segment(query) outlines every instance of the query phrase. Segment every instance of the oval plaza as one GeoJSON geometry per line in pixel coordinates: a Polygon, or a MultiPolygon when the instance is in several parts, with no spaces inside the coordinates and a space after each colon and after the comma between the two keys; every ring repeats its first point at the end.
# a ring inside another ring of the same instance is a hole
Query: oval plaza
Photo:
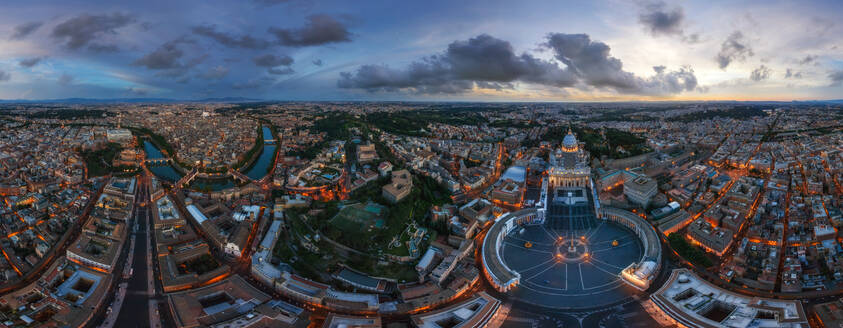
{"type": "Polygon", "coordinates": [[[626,300],[638,291],[646,290],[660,269],[661,247],[658,234],[650,224],[634,213],[617,208],[601,207],[593,187],[587,153],[581,148],[574,135],[569,131],[561,147],[549,155],[547,172],[542,181],[541,196],[534,206],[498,216],[484,238],[482,248],[483,272],[488,281],[498,290],[521,302],[556,309],[580,309],[607,306],[626,300]]]}

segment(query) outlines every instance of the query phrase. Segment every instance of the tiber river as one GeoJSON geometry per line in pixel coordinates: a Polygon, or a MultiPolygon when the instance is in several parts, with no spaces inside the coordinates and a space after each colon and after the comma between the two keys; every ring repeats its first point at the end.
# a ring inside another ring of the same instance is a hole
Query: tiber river
{"type": "MultiPolygon", "coordinates": [[[[258,157],[243,173],[251,179],[258,180],[264,177],[269,171],[274,162],[274,158],[276,147],[275,142],[265,142],[258,157]]],[[[224,179],[195,179],[191,184],[191,188],[201,190],[210,190],[214,191],[223,190],[235,186],[233,178],[226,178],[224,179]]],[[[166,164],[162,165],[148,165],[149,170],[159,178],[167,181],[174,182],[178,181],[184,174],[180,173],[172,164],[166,164]]],[[[143,145],[148,159],[156,159],[165,157],[161,151],[150,141],[145,140],[143,145]]],[[[271,131],[268,127],[262,126],[263,140],[269,140],[273,139],[271,131]]]]}

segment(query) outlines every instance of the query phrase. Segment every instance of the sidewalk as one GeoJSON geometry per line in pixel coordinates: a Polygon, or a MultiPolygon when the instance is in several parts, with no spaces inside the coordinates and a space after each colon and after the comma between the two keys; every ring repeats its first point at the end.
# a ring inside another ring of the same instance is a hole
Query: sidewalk
{"type": "Polygon", "coordinates": [[[125,298],[126,291],[129,283],[123,282],[119,284],[119,288],[116,294],[115,300],[110,307],[107,317],[99,327],[102,328],[110,328],[114,327],[122,306],[122,303],[125,298]]]}

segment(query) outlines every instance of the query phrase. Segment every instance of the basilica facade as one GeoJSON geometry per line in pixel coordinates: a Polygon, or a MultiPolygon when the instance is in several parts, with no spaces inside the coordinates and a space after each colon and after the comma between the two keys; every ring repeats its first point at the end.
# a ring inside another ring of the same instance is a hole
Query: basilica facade
{"type": "Polygon", "coordinates": [[[588,162],[589,155],[582,149],[573,133],[569,130],[567,135],[564,138],[561,147],[549,155],[548,181],[550,188],[564,187],[568,187],[572,188],[579,187],[585,188],[590,186],[590,177],[591,171],[588,162]]]}

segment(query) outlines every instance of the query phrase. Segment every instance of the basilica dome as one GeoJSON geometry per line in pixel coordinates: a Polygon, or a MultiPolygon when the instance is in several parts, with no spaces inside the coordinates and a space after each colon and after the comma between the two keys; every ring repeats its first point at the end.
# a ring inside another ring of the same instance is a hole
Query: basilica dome
{"type": "Polygon", "coordinates": [[[569,130],[567,135],[563,138],[563,148],[568,149],[576,149],[578,145],[577,139],[576,138],[570,130],[569,130]]]}

